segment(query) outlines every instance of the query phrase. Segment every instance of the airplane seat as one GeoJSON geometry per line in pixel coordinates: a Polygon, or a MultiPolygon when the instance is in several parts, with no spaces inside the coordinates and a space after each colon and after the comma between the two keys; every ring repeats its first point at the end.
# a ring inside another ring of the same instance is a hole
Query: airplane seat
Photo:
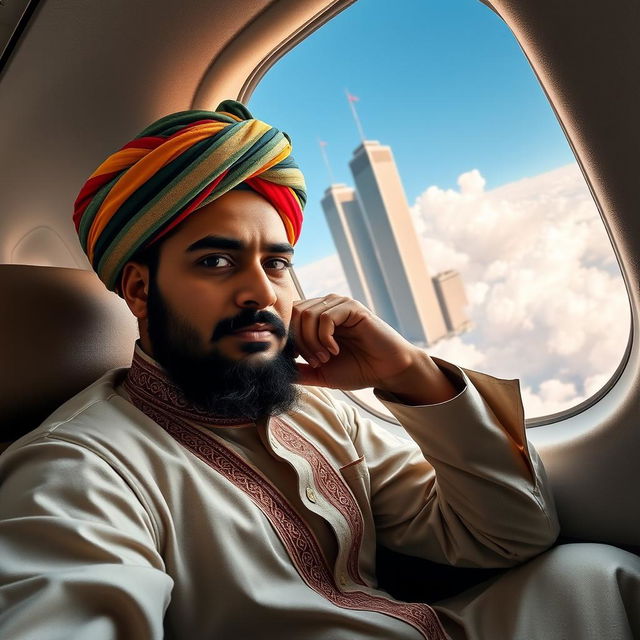
{"type": "Polygon", "coordinates": [[[52,411],[109,369],[130,364],[133,344],[137,336],[137,324],[123,300],[105,288],[94,272],[69,268],[8,264],[0,264],[0,297],[3,311],[0,315],[0,444],[0,452],[12,441],[38,426],[52,411]]]}

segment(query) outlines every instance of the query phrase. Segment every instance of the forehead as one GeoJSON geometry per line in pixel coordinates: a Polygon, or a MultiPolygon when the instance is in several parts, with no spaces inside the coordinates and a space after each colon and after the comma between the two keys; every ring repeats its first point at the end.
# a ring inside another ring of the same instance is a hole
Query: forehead
{"type": "Polygon", "coordinates": [[[265,199],[254,192],[239,190],[232,190],[195,212],[177,227],[176,232],[166,241],[177,247],[184,247],[201,238],[208,236],[221,236],[238,239],[244,244],[261,246],[265,244],[284,243],[288,241],[285,226],[275,208],[265,199]]]}

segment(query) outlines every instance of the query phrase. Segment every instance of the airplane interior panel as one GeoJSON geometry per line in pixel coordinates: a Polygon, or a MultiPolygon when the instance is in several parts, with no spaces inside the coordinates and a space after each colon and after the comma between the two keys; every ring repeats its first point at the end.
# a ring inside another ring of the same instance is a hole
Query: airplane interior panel
{"type": "MultiPolygon", "coordinates": [[[[224,3],[215,0],[79,2],[50,0],[20,4],[7,1],[0,11],[13,11],[1,24],[7,43],[0,76],[0,292],[3,318],[0,322],[0,424],[4,424],[0,440],[7,442],[35,427],[55,407],[111,367],[127,365],[135,329],[120,298],[102,289],[79,245],[71,216],[78,187],[113,147],[164,114],[185,109],[212,109],[225,98],[247,101],[268,70],[307,37],[354,4],[355,0],[240,0],[224,3]],[[31,287],[45,287],[49,295],[31,294],[31,287]],[[79,292],[87,292],[89,302],[82,302],[79,292]],[[59,379],[60,366],[69,374],[59,379]],[[77,344],[77,330],[85,335],[77,344]]],[[[548,98],[596,202],[624,279],[631,311],[631,329],[626,352],[608,386],[578,407],[529,424],[527,435],[541,455],[554,491],[563,539],[609,543],[640,553],[640,464],[640,350],[638,338],[640,311],[640,196],[637,183],[640,124],[639,45],[640,11],[636,3],[620,0],[606,4],[593,0],[480,0],[503,20],[514,34],[548,98]]],[[[369,416],[384,425],[380,415],[369,416]]],[[[414,71],[419,83],[420,64],[414,71]]]]}

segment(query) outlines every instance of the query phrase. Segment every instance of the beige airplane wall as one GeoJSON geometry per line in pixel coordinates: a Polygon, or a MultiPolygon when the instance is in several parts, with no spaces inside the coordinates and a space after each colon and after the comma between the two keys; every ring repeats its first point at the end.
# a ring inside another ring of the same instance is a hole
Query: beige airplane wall
{"type": "Polygon", "coordinates": [[[197,99],[200,107],[215,108],[219,100],[247,93],[247,82],[257,81],[256,67],[266,71],[265,61],[275,61],[284,41],[289,48],[347,3],[320,0],[236,0],[232,3],[209,0],[81,2],[66,0],[41,0],[0,78],[0,263],[22,263],[87,268],[87,262],[79,246],[71,220],[74,199],[88,175],[106,157],[152,121],[170,112],[191,108],[197,99]]]}

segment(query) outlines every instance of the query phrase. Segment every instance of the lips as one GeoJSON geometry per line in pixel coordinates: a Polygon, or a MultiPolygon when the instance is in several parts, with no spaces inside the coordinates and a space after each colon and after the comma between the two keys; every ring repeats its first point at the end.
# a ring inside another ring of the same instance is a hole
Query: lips
{"type": "Polygon", "coordinates": [[[274,329],[272,325],[260,323],[262,324],[255,324],[247,326],[232,332],[232,335],[242,340],[252,341],[257,342],[270,340],[274,332],[274,329]]]}
{"type": "Polygon", "coordinates": [[[236,334],[239,333],[252,332],[256,332],[260,333],[264,332],[273,333],[275,328],[272,325],[264,323],[258,323],[256,324],[250,325],[236,330],[232,333],[236,334]]]}
{"type": "Polygon", "coordinates": [[[287,336],[287,330],[283,322],[276,314],[266,310],[256,310],[252,308],[245,308],[234,316],[224,318],[219,321],[212,334],[211,338],[211,342],[215,343],[220,340],[234,335],[240,340],[240,333],[253,332],[268,332],[262,340],[273,340],[273,337],[284,340],[287,336]]]}

